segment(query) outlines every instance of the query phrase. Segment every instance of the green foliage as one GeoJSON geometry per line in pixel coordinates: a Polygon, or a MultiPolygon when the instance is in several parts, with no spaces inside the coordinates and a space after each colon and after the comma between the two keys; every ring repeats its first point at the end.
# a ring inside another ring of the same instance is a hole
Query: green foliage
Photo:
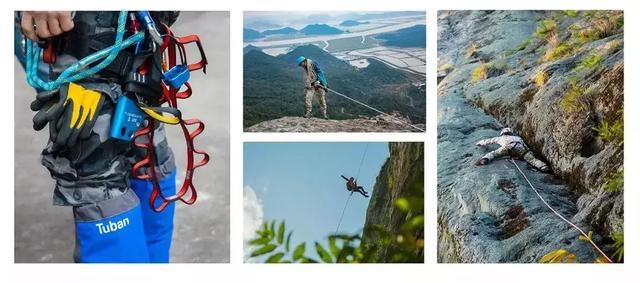
{"type": "Polygon", "coordinates": [[[572,54],[574,51],[574,47],[566,43],[560,43],[555,46],[553,46],[547,49],[542,59],[544,61],[542,62],[547,62],[557,60],[565,57],[568,55],[572,54]]]}
{"type": "Polygon", "coordinates": [[[579,87],[577,84],[577,79],[571,78],[569,81],[569,86],[560,102],[561,107],[566,111],[571,112],[577,111],[582,109],[583,105],[580,101],[581,96],[583,95],[583,91],[579,87]]]}
{"type": "Polygon", "coordinates": [[[607,37],[618,32],[624,26],[624,19],[622,11],[596,11],[590,14],[585,13],[584,21],[577,23],[572,26],[572,34],[571,38],[579,44],[583,44],[607,37]]]}
{"type": "Polygon", "coordinates": [[[622,262],[624,258],[624,233],[616,233],[611,236],[614,241],[614,245],[615,251],[612,256],[617,262],[622,262]]]}
{"type": "Polygon", "coordinates": [[[603,56],[596,52],[594,52],[582,58],[578,65],[573,69],[577,71],[586,70],[588,70],[601,66],[601,64],[603,60],[603,56]]]}
{"type": "Polygon", "coordinates": [[[575,10],[564,10],[563,13],[565,16],[572,17],[577,17],[579,15],[579,11],[575,10]]]}
{"type": "Polygon", "coordinates": [[[471,76],[470,80],[472,83],[480,81],[496,75],[502,73],[507,66],[503,64],[497,64],[494,62],[490,62],[488,63],[483,63],[479,65],[471,72],[471,76]]]}
{"type": "Polygon", "coordinates": [[[544,19],[539,22],[537,27],[535,30],[533,35],[538,38],[543,39],[548,39],[555,33],[557,28],[557,24],[554,20],[550,19],[544,19]]]}
{"type": "Polygon", "coordinates": [[[624,173],[623,169],[613,173],[608,176],[606,182],[602,185],[602,189],[605,191],[615,192],[621,190],[624,186],[624,173]]]}
{"type": "Polygon", "coordinates": [[[531,40],[532,39],[526,39],[517,46],[516,46],[515,50],[519,51],[523,50],[530,44],[531,40]]]}
{"type": "Polygon", "coordinates": [[[550,252],[544,255],[539,261],[539,263],[575,263],[576,255],[567,251],[567,250],[563,249],[559,249],[550,252]]]}
{"type": "Polygon", "coordinates": [[[601,120],[599,126],[593,129],[598,133],[598,137],[607,142],[615,142],[621,145],[624,143],[624,126],[623,115],[620,118],[611,123],[605,120],[601,120]]]}

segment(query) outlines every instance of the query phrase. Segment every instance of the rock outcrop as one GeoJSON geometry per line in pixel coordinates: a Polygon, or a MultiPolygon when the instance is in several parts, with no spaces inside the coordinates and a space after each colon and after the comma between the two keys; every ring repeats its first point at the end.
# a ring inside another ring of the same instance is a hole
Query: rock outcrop
{"type": "Polygon", "coordinates": [[[456,12],[441,12],[439,16],[438,154],[439,242],[438,259],[443,262],[534,262],[550,251],[561,248],[576,254],[578,262],[592,262],[597,256],[588,244],[578,239],[578,233],[551,213],[535,195],[523,178],[508,160],[494,161],[489,166],[477,167],[472,164],[485,152],[474,146],[476,140],[496,136],[501,127],[509,126],[522,136],[534,153],[552,167],[553,175],[539,173],[520,161],[516,161],[550,204],[585,230],[594,232],[594,239],[611,255],[611,236],[623,231],[623,184],[611,189],[610,184],[621,180],[623,161],[622,120],[623,98],[623,28],[620,12],[460,11],[456,12]]]}
{"type": "MultiPolygon", "coordinates": [[[[316,118],[292,117],[284,117],[259,123],[249,127],[245,128],[245,132],[413,132],[418,130],[408,125],[411,125],[408,119],[397,116],[380,115],[369,118],[365,117],[356,119],[336,120],[316,118]]],[[[424,124],[418,124],[414,127],[424,128],[424,124]]]]}
{"type": "Polygon", "coordinates": [[[401,143],[389,143],[390,156],[383,166],[376,180],[368,207],[362,239],[362,245],[372,253],[372,262],[392,262],[396,261],[409,262],[423,262],[424,254],[423,246],[424,232],[422,224],[407,231],[407,223],[414,219],[422,219],[424,215],[423,207],[424,195],[424,143],[399,142],[401,143]],[[403,199],[410,203],[409,209],[399,207],[397,203],[399,199],[403,199]],[[409,248],[401,247],[403,243],[397,243],[398,237],[404,237],[404,243],[411,243],[409,248]],[[402,259],[397,255],[402,253],[402,259]]]}

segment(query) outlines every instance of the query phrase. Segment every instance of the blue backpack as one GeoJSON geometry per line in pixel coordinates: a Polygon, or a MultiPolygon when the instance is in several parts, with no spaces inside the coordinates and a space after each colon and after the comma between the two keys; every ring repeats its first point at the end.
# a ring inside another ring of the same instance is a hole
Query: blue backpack
{"type": "Polygon", "coordinates": [[[326,78],[322,70],[318,64],[319,63],[314,62],[313,66],[316,73],[319,81],[320,81],[321,85],[325,87],[326,88],[328,88],[328,83],[326,78]]]}

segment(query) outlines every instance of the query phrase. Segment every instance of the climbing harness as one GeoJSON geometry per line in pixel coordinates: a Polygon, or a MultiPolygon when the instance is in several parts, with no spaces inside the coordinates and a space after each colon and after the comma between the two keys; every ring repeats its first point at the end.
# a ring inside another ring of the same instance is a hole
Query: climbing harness
{"type": "Polygon", "coordinates": [[[160,34],[149,12],[145,11],[131,12],[119,11],[118,20],[114,44],[89,55],[67,68],[54,81],[44,81],[38,75],[40,60],[49,64],[55,63],[55,52],[51,50],[51,44],[44,50],[35,42],[26,39],[26,64],[27,82],[33,87],[42,91],[55,91],[63,85],[85,79],[103,70],[115,61],[121,51],[135,45],[134,59],[129,73],[123,79],[123,94],[118,99],[110,133],[112,138],[133,142],[133,146],[145,150],[145,157],[133,165],[131,171],[134,178],[151,181],[153,188],[148,202],[154,211],[161,212],[169,203],[179,200],[187,204],[193,204],[198,197],[193,182],[194,170],[209,163],[209,154],[194,147],[194,139],[204,131],[204,123],[197,119],[183,119],[182,114],[178,107],[178,99],[188,99],[192,94],[192,88],[188,81],[190,72],[202,69],[206,73],[207,59],[198,35],[178,37],[173,34],[167,25],[161,25],[165,34],[160,34]],[[162,194],[156,170],[156,161],[154,149],[154,132],[158,123],[180,125],[185,140],[187,151],[187,162],[184,180],[179,191],[175,195],[167,196],[162,194]],[[185,45],[196,44],[200,54],[200,61],[189,65],[185,45]],[[128,17],[132,35],[124,40],[128,17]],[[150,50],[142,50],[144,41],[150,50]],[[159,73],[161,77],[156,81],[153,76],[159,73]],[[138,20],[142,22],[146,30],[142,30],[138,20]],[[199,160],[195,160],[196,155],[202,156],[199,160]],[[188,128],[195,125],[193,131],[188,128]],[[181,61],[178,65],[178,54],[181,61]],[[165,103],[169,106],[160,106],[165,103]]]}
{"type": "MultiPolygon", "coordinates": [[[[337,234],[338,231],[340,226],[345,212],[350,200],[352,196],[355,191],[351,191],[343,209],[340,217],[334,234],[337,234]]],[[[356,183],[359,177],[360,172],[366,155],[368,150],[369,143],[366,143],[364,152],[363,153],[357,172],[356,178],[354,179],[356,183]]]]}
{"type": "Polygon", "coordinates": [[[609,263],[613,263],[613,261],[593,242],[590,236],[586,233],[580,228],[569,220],[564,217],[552,207],[548,204],[538,191],[532,184],[525,174],[519,167],[516,163],[512,157],[510,160],[514,165],[518,171],[525,179],[530,187],[534,192],[537,196],[549,210],[565,222],[575,229],[602,255],[609,263]]]}
{"type": "MultiPolygon", "coordinates": [[[[366,104],[355,99],[349,97],[345,95],[327,87],[325,87],[326,90],[343,97],[351,101],[361,105],[369,109],[379,113],[386,116],[390,117],[393,119],[397,118],[393,116],[373,107],[366,104]]],[[[400,121],[401,123],[411,127],[421,132],[425,132],[425,129],[423,129],[412,124],[402,121],[400,121]]]]}

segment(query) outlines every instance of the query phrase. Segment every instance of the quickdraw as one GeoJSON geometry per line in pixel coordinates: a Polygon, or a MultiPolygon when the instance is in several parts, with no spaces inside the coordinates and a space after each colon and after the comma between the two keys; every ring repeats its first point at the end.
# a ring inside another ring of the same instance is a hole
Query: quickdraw
{"type": "MultiPolygon", "coordinates": [[[[194,139],[203,132],[205,127],[204,123],[197,119],[183,119],[180,112],[170,113],[174,116],[168,118],[159,113],[167,112],[167,108],[140,107],[147,115],[147,124],[133,135],[133,140],[136,147],[146,150],[145,158],[136,163],[132,168],[132,175],[139,179],[148,180],[153,183],[153,190],[148,202],[154,211],[160,212],[170,203],[179,200],[186,204],[193,204],[197,198],[197,193],[192,181],[195,169],[206,165],[211,157],[204,151],[194,148],[194,139]],[[176,194],[171,196],[165,196],[161,191],[155,168],[155,161],[153,145],[153,138],[155,126],[157,122],[169,124],[179,124],[183,132],[186,144],[187,156],[186,174],[183,182],[176,194]],[[142,136],[147,137],[147,142],[137,142],[136,140],[142,136]],[[187,126],[197,125],[195,129],[191,132],[187,126]],[[200,160],[196,162],[196,155],[202,156],[200,160]]],[[[163,56],[165,74],[176,68],[182,68],[189,72],[202,69],[206,73],[207,60],[201,43],[197,35],[182,37],[175,37],[167,25],[164,25],[166,33],[163,37],[163,42],[161,49],[165,56],[163,56]],[[199,49],[201,58],[197,63],[188,64],[185,45],[195,43],[199,49]],[[181,64],[177,64],[177,52],[180,56],[181,64]]],[[[168,78],[161,82],[163,98],[162,102],[167,102],[170,109],[178,110],[178,99],[188,99],[192,94],[191,85],[185,80],[180,84],[173,83],[168,78]],[[181,91],[183,85],[185,89],[181,91]]]]}

